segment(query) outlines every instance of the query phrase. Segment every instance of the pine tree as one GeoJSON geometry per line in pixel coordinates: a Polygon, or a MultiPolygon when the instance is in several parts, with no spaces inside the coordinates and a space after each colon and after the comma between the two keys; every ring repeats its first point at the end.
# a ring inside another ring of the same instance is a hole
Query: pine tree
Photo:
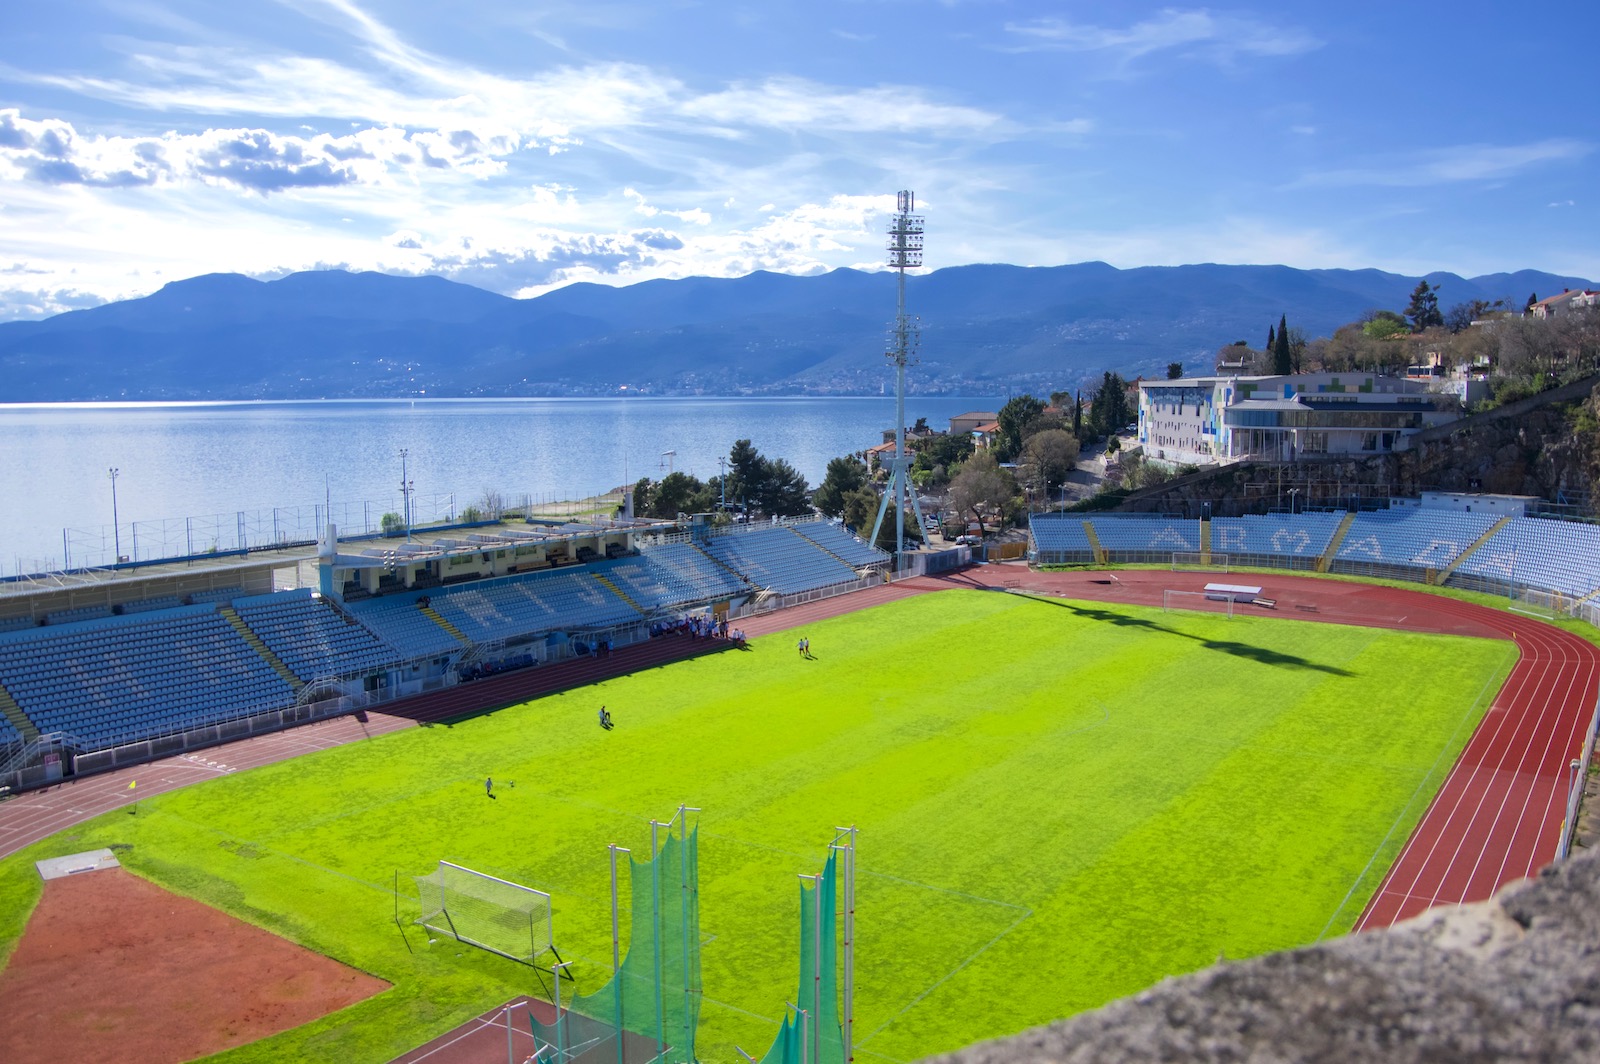
{"type": "Polygon", "coordinates": [[[1266,353],[1270,354],[1275,351],[1276,344],[1275,335],[1275,331],[1273,327],[1269,326],[1269,332],[1264,349],[1266,353]]]}
{"type": "Polygon", "coordinates": [[[1536,292],[1530,294],[1524,308],[1524,316],[1530,314],[1534,306],[1538,303],[1536,292]]]}
{"type": "Polygon", "coordinates": [[[1421,332],[1431,327],[1444,326],[1443,314],[1438,310],[1437,288],[1431,287],[1426,280],[1421,280],[1412,293],[1410,302],[1404,316],[1409,319],[1414,332],[1421,332]]]}

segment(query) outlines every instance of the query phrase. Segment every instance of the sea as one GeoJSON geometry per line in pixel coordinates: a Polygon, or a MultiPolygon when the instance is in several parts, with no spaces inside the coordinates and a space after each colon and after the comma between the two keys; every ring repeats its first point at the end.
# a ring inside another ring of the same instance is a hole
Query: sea
{"type": "MultiPolygon", "coordinates": [[[[414,524],[447,519],[495,494],[509,505],[579,499],[677,470],[709,480],[736,440],[749,439],[764,456],[786,459],[816,485],[831,458],[876,446],[895,422],[895,399],[884,397],[674,397],[169,403],[0,404],[0,577],[92,566],[310,539],[330,517],[344,535],[379,530],[383,513],[402,513],[402,482],[409,486],[414,524]]],[[[998,410],[1003,398],[907,397],[907,420],[945,429],[950,417],[972,410],[998,410]]]]}

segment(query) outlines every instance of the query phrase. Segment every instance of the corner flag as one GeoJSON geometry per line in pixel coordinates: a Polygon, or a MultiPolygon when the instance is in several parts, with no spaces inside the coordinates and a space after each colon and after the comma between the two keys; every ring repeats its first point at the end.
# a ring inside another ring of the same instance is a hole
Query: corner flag
{"type": "Polygon", "coordinates": [[[130,782],[128,789],[133,790],[136,786],[136,780],[130,782]]]}

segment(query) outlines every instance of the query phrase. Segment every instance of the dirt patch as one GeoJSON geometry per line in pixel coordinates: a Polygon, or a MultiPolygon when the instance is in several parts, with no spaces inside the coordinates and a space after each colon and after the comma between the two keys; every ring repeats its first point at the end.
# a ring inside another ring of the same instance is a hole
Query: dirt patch
{"type": "Polygon", "coordinates": [[[128,1064],[175,1064],[255,1041],[324,1016],[386,989],[388,984],[192,900],[170,893],[119,868],[50,880],[6,970],[0,974],[0,1060],[15,1064],[69,1060],[114,1060],[128,1064]]]}

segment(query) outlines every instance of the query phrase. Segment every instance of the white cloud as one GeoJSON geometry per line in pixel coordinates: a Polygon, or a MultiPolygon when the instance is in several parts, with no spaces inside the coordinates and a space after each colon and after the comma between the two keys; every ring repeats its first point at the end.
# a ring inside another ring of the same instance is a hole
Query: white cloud
{"type": "Polygon", "coordinates": [[[1103,52],[1116,58],[1124,65],[1157,52],[1173,51],[1226,64],[1241,56],[1272,57],[1295,55],[1320,47],[1321,42],[1304,30],[1272,26],[1248,17],[1214,14],[1204,9],[1186,11],[1168,8],[1153,17],[1124,28],[1112,28],[1047,17],[1006,24],[1005,29],[1018,40],[1006,50],[1022,52],[1030,51],[1103,52]]]}
{"type": "Polygon", "coordinates": [[[1583,158],[1593,151],[1593,144],[1571,139],[1556,138],[1523,145],[1461,145],[1380,159],[1363,166],[1319,171],[1303,175],[1295,184],[1301,186],[1370,186],[1419,187],[1461,182],[1499,180],[1538,166],[1583,158]]]}
{"type": "Polygon", "coordinates": [[[859,133],[924,131],[971,133],[1001,131],[1011,125],[1000,115],[983,109],[933,102],[915,88],[898,86],[842,91],[800,78],[773,78],[755,85],[737,84],[722,91],[702,95],[683,101],[678,110],[686,116],[729,125],[859,133]]]}
{"type": "Polygon", "coordinates": [[[345,136],[286,136],[259,129],[210,129],[198,134],[165,133],[152,137],[83,136],[69,123],[57,119],[29,120],[14,109],[0,109],[0,179],[59,185],[78,185],[113,188],[199,181],[263,193],[378,182],[397,172],[453,171],[482,179],[504,171],[504,159],[526,145],[516,133],[506,130],[485,135],[466,129],[407,132],[396,128],[367,128],[345,136]]]}

